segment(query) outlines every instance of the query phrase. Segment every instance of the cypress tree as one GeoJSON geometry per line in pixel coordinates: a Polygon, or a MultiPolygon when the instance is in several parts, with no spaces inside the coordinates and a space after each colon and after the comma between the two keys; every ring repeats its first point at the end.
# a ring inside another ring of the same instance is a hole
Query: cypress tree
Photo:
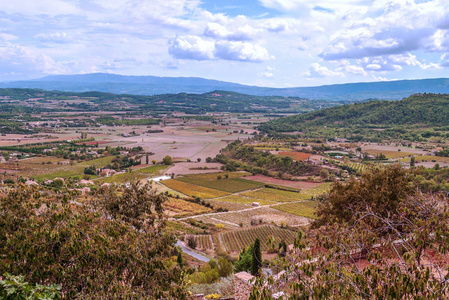
{"type": "Polygon", "coordinates": [[[259,272],[261,268],[262,264],[262,260],[260,244],[260,240],[257,238],[254,243],[252,260],[251,269],[251,274],[255,276],[259,275],[259,272]]]}

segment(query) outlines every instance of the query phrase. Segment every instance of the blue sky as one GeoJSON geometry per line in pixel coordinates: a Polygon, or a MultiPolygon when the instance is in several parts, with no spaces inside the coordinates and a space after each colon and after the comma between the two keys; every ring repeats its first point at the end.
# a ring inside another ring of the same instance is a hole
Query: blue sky
{"type": "Polygon", "coordinates": [[[21,80],[57,74],[78,74],[100,72],[128,75],[183,76],[194,76],[253,85],[276,87],[307,86],[352,82],[404,79],[449,77],[449,1],[443,0],[173,0],[0,0],[0,81],[21,80]]]}

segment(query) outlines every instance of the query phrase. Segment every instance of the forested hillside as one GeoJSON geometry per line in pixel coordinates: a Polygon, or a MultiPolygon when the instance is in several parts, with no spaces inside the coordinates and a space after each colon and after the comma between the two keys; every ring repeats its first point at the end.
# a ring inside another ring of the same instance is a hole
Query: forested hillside
{"type": "Polygon", "coordinates": [[[328,137],[333,137],[332,135],[345,133],[358,134],[367,134],[363,129],[370,129],[376,131],[378,136],[392,134],[392,129],[397,133],[403,134],[407,132],[401,132],[405,127],[410,128],[430,130],[423,136],[439,136],[441,130],[447,130],[444,127],[449,125],[449,95],[445,94],[417,94],[399,101],[371,101],[329,108],[304,114],[286,117],[271,121],[258,127],[263,131],[268,133],[295,132],[310,133],[317,130],[327,134],[328,137]],[[351,131],[346,130],[351,127],[351,131]]]}

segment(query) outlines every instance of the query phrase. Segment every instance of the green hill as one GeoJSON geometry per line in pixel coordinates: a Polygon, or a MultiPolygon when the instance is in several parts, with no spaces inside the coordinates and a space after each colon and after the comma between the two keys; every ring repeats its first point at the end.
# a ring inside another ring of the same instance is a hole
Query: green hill
{"type": "Polygon", "coordinates": [[[417,94],[399,101],[372,101],[328,108],[304,114],[286,117],[271,121],[258,127],[261,131],[272,134],[291,132],[299,132],[308,137],[325,137],[330,138],[336,136],[361,139],[360,137],[370,140],[375,137],[399,136],[396,134],[414,134],[418,133],[424,138],[432,136],[442,136],[442,132],[449,128],[449,94],[417,94]]]}

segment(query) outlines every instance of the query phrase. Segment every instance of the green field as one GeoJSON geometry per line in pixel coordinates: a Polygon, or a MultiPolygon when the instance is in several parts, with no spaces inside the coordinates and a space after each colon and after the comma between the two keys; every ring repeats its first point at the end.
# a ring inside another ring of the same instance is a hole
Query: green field
{"type": "Polygon", "coordinates": [[[303,216],[308,218],[315,219],[316,217],[314,213],[315,213],[317,204],[315,201],[302,201],[300,202],[286,203],[278,205],[272,206],[272,208],[282,211],[294,214],[299,216],[303,216]]]}
{"type": "Polygon", "coordinates": [[[274,202],[289,202],[293,201],[304,200],[304,195],[300,193],[281,190],[269,188],[266,188],[255,191],[252,191],[244,193],[242,195],[260,200],[266,200],[274,202]]]}
{"type": "Polygon", "coordinates": [[[223,191],[211,189],[206,187],[188,183],[172,179],[161,181],[161,183],[174,190],[186,195],[194,197],[199,197],[203,199],[213,198],[225,196],[229,195],[229,193],[223,191]]]}

